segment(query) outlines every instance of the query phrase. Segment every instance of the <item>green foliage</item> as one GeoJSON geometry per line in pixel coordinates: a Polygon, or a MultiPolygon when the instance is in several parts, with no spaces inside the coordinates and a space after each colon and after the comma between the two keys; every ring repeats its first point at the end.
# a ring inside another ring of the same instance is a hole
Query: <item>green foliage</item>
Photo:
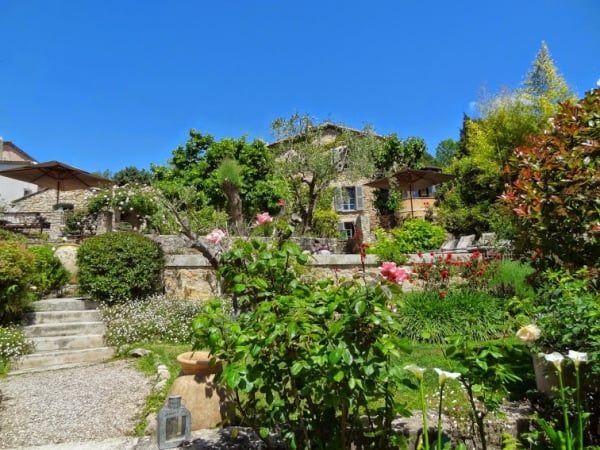
{"type": "Polygon", "coordinates": [[[142,298],[157,292],[161,286],[161,277],[164,264],[163,253],[159,245],[150,239],[137,233],[127,232],[114,232],[92,237],[84,241],[79,249],[77,257],[79,287],[82,293],[89,295],[95,299],[106,301],[110,303],[142,298]]]}
{"type": "Polygon", "coordinates": [[[292,448],[332,449],[350,449],[352,442],[371,442],[373,448],[384,449],[393,448],[395,435],[391,428],[391,420],[398,415],[409,413],[393,396],[400,377],[397,365],[391,362],[400,355],[401,344],[397,338],[396,322],[387,307],[388,295],[380,286],[345,283],[335,287],[328,280],[315,285],[307,285],[296,281],[288,295],[263,296],[264,300],[253,309],[239,315],[235,321],[223,315],[219,302],[210,303],[204,313],[194,320],[195,348],[208,348],[213,355],[225,362],[219,381],[238,393],[238,404],[244,423],[257,429],[263,438],[272,430],[280,430],[292,448]]]}
{"type": "Polygon", "coordinates": [[[534,291],[531,285],[528,281],[529,276],[533,274],[534,270],[528,263],[526,263],[505,259],[499,262],[490,273],[489,280],[487,281],[488,287],[491,291],[500,292],[498,291],[508,292],[522,299],[532,298],[534,295],[534,291]]]}
{"type": "Polygon", "coordinates": [[[319,237],[335,238],[339,236],[338,226],[339,216],[335,211],[329,210],[316,210],[313,217],[312,233],[316,236],[319,237]]]}
{"type": "Polygon", "coordinates": [[[26,337],[22,329],[15,327],[4,327],[0,326],[0,375],[4,374],[8,372],[10,362],[32,351],[33,347],[31,343],[27,341],[26,337]]]}
{"type": "Polygon", "coordinates": [[[35,265],[34,274],[31,281],[32,285],[36,287],[36,292],[38,296],[42,297],[52,292],[59,291],[68,281],[70,276],[69,272],[65,269],[61,262],[54,254],[52,247],[44,245],[29,247],[29,251],[35,256],[35,265]]]}
{"type": "Polygon", "coordinates": [[[130,184],[130,185],[119,187],[115,186],[109,189],[102,190],[88,200],[88,213],[94,215],[102,211],[113,208],[117,209],[123,213],[134,213],[141,217],[147,218],[156,213],[158,207],[155,193],[151,188],[142,185],[130,184]]]}
{"type": "Polygon", "coordinates": [[[531,258],[534,266],[541,270],[548,268],[570,268],[588,265],[600,268],[600,185],[597,181],[600,173],[600,89],[593,89],[578,104],[564,103],[551,121],[544,133],[532,137],[528,144],[518,148],[511,168],[517,177],[502,198],[514,212],[516,220],[519,253],[531,258]]]}
{"type": "Polygon", "coordinates": [[[33,254],[27,250],[25,246],[21,243],[13,241],[0,241],[0,323],[5,323],[19,316],[33,298],[32,292],[30,288],[32,280],[35,274],[35,258],[33,254]]]}
{"type": "Polygon", "coordinates": [[[501,337],[511,326],[506,319],[502,303],[491,295],[484,292],[467,289],[451,289],[443,296],[434,291],[415,291],[401,296],[398,302],[397,317],[401,335],[413,341],[432,343],[444,343],[448,338],[460,336],[467,340],[478,341],[501,337]]]}
{"type": "Polygon", "coordinates": [[[112,180],[119,186],[123,186],[127,184],[135,184],[150,185],[152,180],[152,174],[145,169],[140,169],[134,166],[128,166],[118,171],[112,176],[112,180]]]}
{"type": "Polygon", "coordinates": [[[436,148],[435,162],[441,167],[446,167],[450,165],[453,161],[454,157],[458,155],[460,148],[459,143],[451,139],[446,139],[441,141],[436,148]]]}
{"type": "Polygon", "coordinates": [[[96,233],[96,222],[98,217],[96,213],[91,213],[86,210],[72,210],[65,213],[64,218],[65,222],[63,232],[66,235],[78,236],[93,235],[96,233]]]}
{"type": "Polygon", "coordinates": [[[191,320],[199,314],[201,309],[201,303],[193,300],[184,300],[170,299],[163,296],[154,296],[148,298],[115,305],[105,305],[101,307],[101,316],[107,327],[105,339],[109,345],[117,347],[137,343],[188,343],[191,335],[191,320]]]}
{"type": "Polygon", "coordinates": [[[297,279],[302,269],[308,262],[309,256],[303,253],[297,244],[287,241],[270,243],[264,240],[254,239],[250,240],[236,240],[233,244],[231,249],[221,256],[221,266],[218,273],[224,292],[233,296],[234,309],[244,311],[252,309],[258,304],[263,301],[272,299],[275,295],[291,294],[298,283],[297,279]]]}
{"type": "Polygon", "coordinates": [[[0,241],[9,241],[25,243],[27,239],[24,235],[16,233],[13,232],[3,228],[0,228],[0,241]]]}
{"type": "Polygon", "coordinates": [[[160,189],[168,200],[174,202],[183,210],[189,212],[209,206],[217,210],[226,209],[228,199],[223,190],[223,182],[226,177],[237,186],[242,202],[244,216],[249,222],[258,211],[274,211],[278,199],[285,198],[285,187],[273,176],[274,159],[272,153],[263,141],[259,140],[248,142],[244,137],[237,139],[228,138],[217,141],[209,135],[190,130],[188,142],[174,150],[168,164],[164,166],[153,165],[151,169],[154,179],[154,185],[160,189]],[[191,190],[195,195],[181,195],[187,189],[191,190]],[[236,166],[232,173],[232,160],[236,166]],[[275,189],[268,189],[271,182],[275,189]]]}
{"type": "Polygon", "coordinates": [[[391,236],[387,236],[383,231],[379,230],[375,232],[377,238],[376,243],[370,246],[369,253],[377,255],[380,261],[392,261],[398,263],[406,259],[406,254],[435,249],[439,248],[443,243],[446,237],[446,232],[444,228],[423,219],[416,218],[406,220],[401,227],[391,230],[391,236]]]}

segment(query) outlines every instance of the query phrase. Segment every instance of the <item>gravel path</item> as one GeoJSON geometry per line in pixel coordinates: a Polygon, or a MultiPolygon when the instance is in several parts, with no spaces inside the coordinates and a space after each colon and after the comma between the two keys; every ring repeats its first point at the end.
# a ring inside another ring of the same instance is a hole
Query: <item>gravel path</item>
{"type": "Polygon", "coordinates": [[[153,382],[135,369],[129,361],[116,361],[103,364],[52,371],[11,376],[0,380],[0,390],[2,397],[0,404],[0,448],[9,448],[75,441],[99,440],[126,435],[131,432],[152,387],[153,382]]]}

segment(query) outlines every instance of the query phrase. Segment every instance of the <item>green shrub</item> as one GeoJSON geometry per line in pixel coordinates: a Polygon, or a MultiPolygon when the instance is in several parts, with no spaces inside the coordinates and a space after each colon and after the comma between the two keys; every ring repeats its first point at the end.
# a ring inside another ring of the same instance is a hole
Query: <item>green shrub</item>
{"type": "Polygon", "coordinates": [[[68,281],[70,276],[69,272],[65,269],[61,262],[55,255],[51,247],[42,245],[29,247],[29,251],[35,256],[35,272],[31,282],[35,286],[38,296],[42,297],[51,292],[60,290],[68,281]]]}
{"type": "Polygon", "coordinates": [[[13,241],[0,241],[0,323],[4,323],[17,317],[29,303],[33,298],[30,288],[31,282],[34,274],[35,260],[34,255],[21,243],[13,241]]]}
{"type": "Polygon", "coordinates": [[[377,239],[375,244],[371,246],[369,252],[378,256],[381,261],[392,261],[397,263],[405,261],[407,254],[439,248],[443,244],[447,233],[443,227],[419,218],[413,218],[405,221],[402,227],[391,230],[390,236],[381,230],[376,230],[375,232],[377,239]]]}
{"type": "Polygon", "coordinates": [[[0,241],[13,241],[20,242],[24,243],[27,240],[25,236],[21,234],[15,233],[3,228],[0,228],[0,241]]]}
{"type": "Polygon", "coordinates": [[[482,341],[488,339],[500,337],[510,326],[507,321],[500,301],[485,292],[464,289],[445,292],[423,291],[407,293],[400,298],[397,310],[397,317],[401,335],[416,342],[443,343],[448,337],[462,337],[468,340],[482,341]]]}
{"type": "Polygon", "coordinates": [[[161,284],[161,277],[164,264],[163,252],[158,244],[150,239],[140,234],[131,232],[114,232],[92,237],[84,241],[80,247],[77,255],[78,273],[78,281],[81,292],[90,296],[95,299],[113,302],[143,298],[159,291],[161,284]]]}
{"type": "MultiPolygon", "coordinates": [[[[488,287],[494,292],[503,293],[515,295],[521,299],[530,298],[534,296],[534,290],[527,280],[529,276],[533,274],[534,270],[529,264],[511,260],[501,260],[496,264],[487,272],[489,276],[488,283],[488,287]]],[[[503,295],[506,297],[509,295],[503,295]]]]}
{"type": "Polygon", "coordinates": [[[200,313],[202,305],[199,301],[169,299],[162,296],[155,296],[144,299],[120,304],[101,306],[101,317],[108,327],[104,337],[109,345],[120,347],[128,344],[141,343],[189,343],[191,335],[191,320],[200,313]]]}
{"type": "Polygon", "coordinates": [[[0,374],[3,374],[7,372],[9,368],[9,363],[23,355],[31,352],[33,348],[31,343],[27,341],[22,329],[15,327],[0,327],[0,374]]]}
{"type": "Polygon", "coordinates": [[[391,424],[393,419],[408,412],[396,394],[400,382],[401,372],[396,362],[403,347],[397,336],[397,325],[388,308],[388,291],[375,284],[366,285],[347,283],[335,286],[328,279],[314,285],[295,281],[289,295],[268,296],[253,309],[243,312],[234,319],[224,314],[220,301],[210,302],[194,322],[194,349],[210,349],[211,354],[225,362],[224,369],[216,380],[237,393],[238,405],[247,422],[264,437],[278,429],[293,449],[351,449],[353,442],[366,443],[365,448],[389,449],[398,447],[391,424]]]}
{"type": "Polygon", "coordinates": [[[339,236],[339,232],[337,227],[339,219],[338,215],[335,211],[329,210],[315,210],[313,217],[312,231],[315,236],[320,237],[335,238],[339,236]]]}

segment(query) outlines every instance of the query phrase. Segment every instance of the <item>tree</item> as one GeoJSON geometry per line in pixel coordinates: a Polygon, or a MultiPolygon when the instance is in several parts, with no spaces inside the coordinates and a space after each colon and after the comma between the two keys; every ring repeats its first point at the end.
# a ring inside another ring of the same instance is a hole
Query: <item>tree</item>
{"type": "Polygon", "coordinates": [[[152,174],[145,169],[139,169],[134,166],[128,166],[118,171],[112,176],[112,180],[120,186],[122,186],[131,183],[136,183],[140,184],[147,185],[151,184],[152,178],[152,174]]]}
{"type": "Polygon", "coordinates": [[[450,165],[453,159],[459,152],[459,146],[458,142],[452,139],[446,139],[441,141],[436,148],[435,161],[440,167],[446,167],[450,165]]]}
{"type": "Polygon", "coordinates": [[[514,173],[504,171],[516,147],[526,144],[528,136],[541,132],[550,116],[559,108],[558,101],[572,98],[569,89],[552,62],[546,45],[543,43],[521,88],[513,91],[505,90],[496,95],[479,101],[479,117],[474,119],[464,115],[456,156],[447,169],[456,176],[455,181],[445,184],[439,192],[439,217],[447,229],[456,234],[472,234],[492,230],[511,238],[510,216],[497,201],[506,183],[510,183],[515,177],[514,173]]]}
{"type": "Polygon", "coordinates": [[[278,211],[277,201],[287,195],[284,185],[274,178],[274,160],[272,152],[262,140],[247,141],[245,137],[216,140],[210,135],[191,130],[188,141],[174,150],[168,164],[163,166],[153,165],[151,169],[154,177],[154,185],[161,189],[167,199],[187,210],[210,206],[218,210],[227,210],[233,214],[230,218],[237,230],[244,219],[249,220],[258,212],[267,210],[273,212],[278,211]],[[238,217],[238,206],[232,209],[232,202],[235,195],[239,195],[239,204],[244,217],[238,217]],[[182,196],[182,192],[188,192],[194,190],[195,196],[182,196]]]}
{"type": "Polygon", "coordinates": [[[293,201],[293,207],[302,219],[302,232],[309,230],[312,225],[315,208],[320,198],[337,178],[343,173],[348,180],[372,176],[374,172],[373,156],[377,154],[381,141],[369,128],[359,131],[329,122],[318,122],[307,115],[294,114],[289,118],[280,118],[273,121],[272,128],[276,141],[272,146],[277,158],[277,173],[288,183],[293,201]]]}

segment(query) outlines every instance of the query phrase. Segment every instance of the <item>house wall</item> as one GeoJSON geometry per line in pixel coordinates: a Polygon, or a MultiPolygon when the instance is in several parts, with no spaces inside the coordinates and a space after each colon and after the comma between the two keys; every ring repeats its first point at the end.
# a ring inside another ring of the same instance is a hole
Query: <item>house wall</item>
{"type": "MultiPolygon", "coordinates": [[[[4,204],[7,210],[11,211],[10,202],[24,196],[28,193],[33,193],[38,191],[38,186],[34,184],[15,180],[11,178],[0,176],[0,205],[4,204]]],[[[9,169],[32,162],[32,160],[24,155],[15,148],[13,144],[9,142],[5,142],[0,139],[0,170],[9,169]]]]}
{"type": "MultiPolygon", "coordinates": [[[[413,217],[424,218],[426,215],[428,210],[434,206],[435,198],[431,197],[421,197],[419,198],[413,198],[412,202],[413,206],[413,217]]],[[[411,203],[410,199],[406,199],[401,201],[401,206],[398,212],[398,216],[402,218],[407,218],[411,217],[411,203]]]]}

